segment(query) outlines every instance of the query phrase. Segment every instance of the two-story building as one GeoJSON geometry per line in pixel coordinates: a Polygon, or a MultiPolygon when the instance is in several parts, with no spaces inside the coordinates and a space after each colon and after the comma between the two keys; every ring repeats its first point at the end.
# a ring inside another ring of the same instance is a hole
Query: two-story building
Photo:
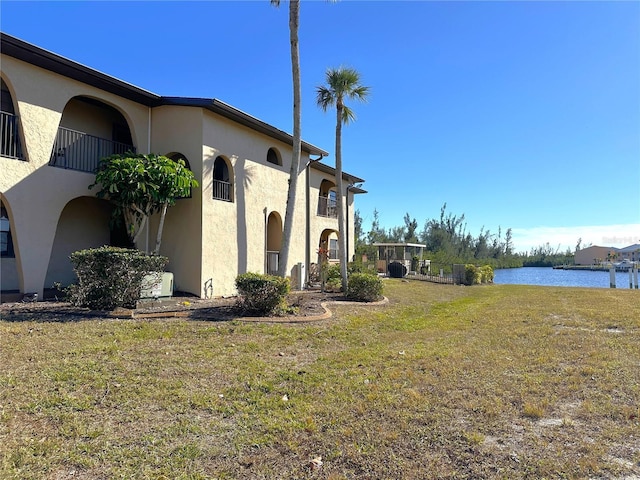
{"type": "MultiPolygon", "coordinates": [[[[76,280],[68,257],[73,251],[110,244],[117,245],[123,235],[110,223],[111,205],[88,189],[100,159],[110,154],[131,151],[160,154],[185,161],[199,183],[188,198],[180,199],[167,213],[161,252],[171,260],[167,269],[174,274],[175,289],[203,297],[235,294],[234,280],[238,274],[250,271],[268,273],[276,271],[282,236],[292,152],[292,136],[217,99],[164,97],[147,91],[6,34],[1,33],[0,194],[0,288],[5,299],[29,293],[40,294],[57,282],[66,285],[76,280]]],[[[335,169],[319,161],[329,153],[303,141],[292,240],[287,271],[293,276],[301,264],[305,273],[316,260],[319,246],[327,247],[337,259],[335,248],[338,229],[335,187],[335,169]]],[[[354,195],[365,191],[358,187],[363,179],[343,173],[347,232],[354,232],[354,195]]],[[[152,218],[136,247],[147,251],[156,231],[158,218],[152,218]]],[[[347,239],[349,259],[353,256],[354,241],[347,239]]]]}

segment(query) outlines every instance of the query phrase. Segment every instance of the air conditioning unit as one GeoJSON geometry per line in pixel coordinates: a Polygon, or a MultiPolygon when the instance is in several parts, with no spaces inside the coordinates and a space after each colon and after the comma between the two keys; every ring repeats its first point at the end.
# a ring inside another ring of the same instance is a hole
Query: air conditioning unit
{"type": "Polygon", "coordinates": [[[167,298],[173,296],[174,284],[173,273],[169,272],[155,272],[147,274],[143,278],[140,294],[140,299],[148,299],[167,298]]]}

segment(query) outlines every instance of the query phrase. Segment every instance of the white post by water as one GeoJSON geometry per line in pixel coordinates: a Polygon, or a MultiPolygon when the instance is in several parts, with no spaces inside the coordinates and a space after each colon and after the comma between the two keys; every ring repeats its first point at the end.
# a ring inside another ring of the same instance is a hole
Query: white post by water
{"type": "Polygon", "coordinates": [[[616,270],[614,265],[612,263],[610,266],[610,288],[616,288],[616,270]]]}
{"type": "Polygon", "coordinates": [[[635,289],[637,289],[639,288],[638,281],[638,269],[637,265],[634,265],[633,270],[633,274],[635,285],[635,289]]]}
{"type": "Polygon", "coordinates": [[[634,288],[633,279],[633,269],[631,268],[630,267],[628,271],[629,275],[629,288],[632,289],[634,288]]]}

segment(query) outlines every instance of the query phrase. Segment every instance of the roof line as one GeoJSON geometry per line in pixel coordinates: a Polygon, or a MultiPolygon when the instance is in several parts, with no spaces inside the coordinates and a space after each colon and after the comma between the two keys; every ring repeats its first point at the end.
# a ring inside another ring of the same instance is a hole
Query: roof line
{"type": "MultiPolygon", "coordinates": [[[[293,146],[293,136],[253,116],[217,99],[160,96],[119,79],[19,39],[0,31],[1,46],[0,51],[4,54],[39,67],[95,87],[149,107],[155,107],[165,105],[178,105],[205,108],[242,125],[293,146]]],[[[309,154],[328,156],[329,153],[309,143],[302,141],[302,149],[309,154]]]]}

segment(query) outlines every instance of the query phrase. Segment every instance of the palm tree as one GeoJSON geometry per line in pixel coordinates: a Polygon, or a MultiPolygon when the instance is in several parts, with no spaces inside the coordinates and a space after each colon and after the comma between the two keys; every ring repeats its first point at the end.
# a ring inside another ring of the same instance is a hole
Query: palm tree
{"type": "Polygon", "coordinates": [[[360,84],[360,75],[355,69],[343,67],[331,68],[326,71],[326,85],[317,87],[317,105],[326,112],[331,107],[336,107],[335,170],[335,175],[337,195],[339,234],[339,253],[343,292],[347,291],[348,282],[347,277],[347,259],[343,197],[342,160],[341,144],[342,138],[342,126],[356,119],[355,113],[344,103],[346,99],[365,102],[369,93],[369,87],[360,84]]]}
{"type": "MultiPolygon", "coordinates": [[[[301,84],[298,40],[299,18],[299,0],[289,0],[289,15],[290,49],[293,85],[293,149],[288,190],[287,203],[283,228],[283,235],[279,258],[278,275],[285,278],[291,241],[294,212],[295,205],[301,153],[301,84]]],[[[280,0],[270,0],[271,4],[277,7],[280,5],[280,0]]]]}

